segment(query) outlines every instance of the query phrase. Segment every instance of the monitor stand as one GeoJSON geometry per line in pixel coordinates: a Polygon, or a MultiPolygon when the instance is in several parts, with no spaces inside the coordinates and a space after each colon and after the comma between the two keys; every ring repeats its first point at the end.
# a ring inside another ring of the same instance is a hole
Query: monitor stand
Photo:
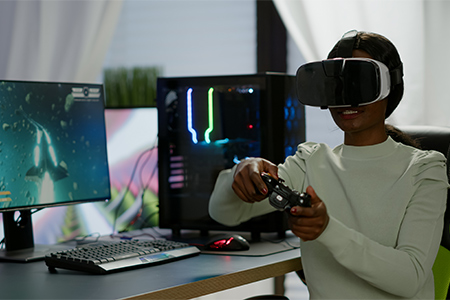
{"type": "Polygon", "coordinates": [[[23,262],[23,263],[36,261],[43,260],[48,253],[66,250],[71,247],[59,245],[34,245],[34,247],[30,248],[11,251],[7,251],[6,249],[0,249],[0,261],[23,262]]]}
{"type": "Polygon", "coordinates": [[[29,262],[44,259],[46,254],[68,249],[70,247],[66,245],[35,245],[34,243],[31,213],[31,210],[22,210],[19,217],[16,221],[14,211],[3,212],[3,221],[5,237],[5,249],[0,249],[0,261],[29,262]]]}

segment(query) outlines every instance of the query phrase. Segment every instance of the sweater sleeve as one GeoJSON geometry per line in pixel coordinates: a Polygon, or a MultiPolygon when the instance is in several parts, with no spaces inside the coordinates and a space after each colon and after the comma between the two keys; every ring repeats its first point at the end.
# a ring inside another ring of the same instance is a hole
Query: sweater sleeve
{"type": "Polygon", "coordinates": [[[302,190],[307,187],[303,186],[306,170],[307,169],[306,164],[307,160],[321,147],[321,145],[313,142],[306,142],[298,145],[295,155],[287,157],[284,164],[279,165],[279,176],[285,180],[285,184],[293,189],[302,190]]]}
{"type": "Polygon", "coordinates": [[[263,215],[276,210],[271,206],[267,200],[267,198],[260,202],[254,203],[253,204],[245,202],[236,195],[232,188],[232,184],[234,179],[233,175],[236,167],[232,167],[234,168],[221,171],[216,181],[215,186],[211,195],[209,205],[209,215],[216,221],[227,226],[235,226],[252,218],[253,217],[263,215]]]}
{"type": "Polygon", "coordinates": [[[398,241],[396,247],[387,247],[372,240],[360,233],[346,226],[331,216],[327,227],[317,241],[327,247],[338,262],[358,276],[372,285],[389,293],[403,297],[412,297],[422,288],[430,274],[439,247],[443,225],[443,215],[445,210],[447,190],[448,186],[444,158],[439,152],[423,152],[416,162],[411,185],[415,192],[407,207],[398,236],[398,241]]]}
{"type": "MultiPolygon", "coordinates": [[[[224,170],[220,172],[209,201],[209,214],[214,220],[228,226],[235,226],[254,217],[266,214],[271,212],[276,211],[270,204],[267,198],[260,202],[251,204],[243,201],[236,195],[232,188],[236,166],[231,169],[224,170]]],[[[298,186],[298,182],[303,182],[304,175],[306,168],[305,162],[317,148],[317,143],[305,143],[299,145],[296,154],[287,158],[283,164],[278,165],[279,171],[279,176],[285,180],[288,186],[294,187],[298,186]]]]}

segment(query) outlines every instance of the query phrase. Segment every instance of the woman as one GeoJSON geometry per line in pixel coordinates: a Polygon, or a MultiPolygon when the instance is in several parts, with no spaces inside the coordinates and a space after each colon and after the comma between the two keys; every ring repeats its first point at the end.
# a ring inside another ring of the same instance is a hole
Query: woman
{"type": "MultiPolygon", "coordinates": [[[[311,195],[312,208],[294,207],[290,210],[289,222],[293,233],[301,239],[302,262],[311,299],[386,299],[399,298],[434,299],[434,286],[432,268],[441,238],[448,183],[445,168],[445,157],[438,152],[421,150],[395,141],[386,133],[385,120],[397,106],[403,94],[403,79],[391,89],[387,98],[367,105],[348,108],[330,108],[331,115],[339,128],[344,131],[344,143],[333,149],[324,144],[307,142],[299,145],[296,153],[278,166],[261,158],[253,158],[242,161],[232,169],[222,171],[218,178],[210,203],[210,214],[216,220],[230,226],[236,225],[252,217],[274,211],[267,200],[267,188],[259,176],[263,171],[284,179],[286,184],[293,189],[306,192],[311,195]]],[[[372,33],[357,32],[351,53],[353,57],[371,58],[384,63],[390,71],[402,65],[395,46],[383,36],[372,33]]],[[[330,53],[329,58],[337,57],[339,42],[330,53]]]]}

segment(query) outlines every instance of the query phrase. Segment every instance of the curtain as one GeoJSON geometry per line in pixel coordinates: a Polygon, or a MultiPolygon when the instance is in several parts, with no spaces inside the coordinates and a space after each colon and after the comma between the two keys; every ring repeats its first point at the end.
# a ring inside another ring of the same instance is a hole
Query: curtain
{"type": "Polygon", "coordinates": [[[79,1],[75,0],[57,1],[53,0],[11,1],[0,1],[0,40],[0,79],[21,80],[84,82],[93,82],[98,80],[106,53],[113,35],[122,5],[122,0],[113,0],[79,1]]]}
{"type": "Polygon", "coordinates": [[[442,0],[291,0],[273,0],[278,11],[289,33],[297,46],[307,61],[311,61],[325,59],[329,51],[345,32],[352,29],[375,32],[384,35],[393,42],[400,54],[404,65],[405,94],[401,103],[388,122],[395,125],[410,125],[414,124],[444,126],[450,126],[450,96],[447,90],[450,66],[446,53],[450,46],[450,20],[448,16],[450,12],[450,1],[442,0]]]}

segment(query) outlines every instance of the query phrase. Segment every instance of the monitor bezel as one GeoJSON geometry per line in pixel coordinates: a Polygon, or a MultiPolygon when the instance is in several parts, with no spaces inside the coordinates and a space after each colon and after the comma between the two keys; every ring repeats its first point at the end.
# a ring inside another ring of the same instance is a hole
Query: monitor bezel
{"type": "MultiPolygon", "coordinates": [[[[47,208],[98,202],[105,202],[111,199],[110,189],[108,197],[91,198],[76,200],[65,200],[61,202],[53,203],[43,203],[26,205],[3,207],[0,208],[0,213],[2,213],[4,236],[4,249],[0,249],[0,261],[5,261],[28,262],[44,259],[45,255],[54,250],[62,250],[61,246],[57,245],[34,245],[32,215],[35,211],[47,208]],[[16,218],[17,213],[20,215],[16,218]]],[[[21,83],[65,85],[82,86],[97,86],[101,91],[101,101],[103,113],[103,122],[104,124],[105,97],[104,84],[96,82],[43,81],[23,80],[0,80],[0,83],[4,82],[9,83],[21,83]]],[[[106,139],[106,128],[103,133],[104,133],[106,166],[109,169],[106,139]]],[[[110,187],[109,170],[108,173],[108,186],[110,187]]],[[[62,246],[65,248],[68,246],[62,246]]]]}

